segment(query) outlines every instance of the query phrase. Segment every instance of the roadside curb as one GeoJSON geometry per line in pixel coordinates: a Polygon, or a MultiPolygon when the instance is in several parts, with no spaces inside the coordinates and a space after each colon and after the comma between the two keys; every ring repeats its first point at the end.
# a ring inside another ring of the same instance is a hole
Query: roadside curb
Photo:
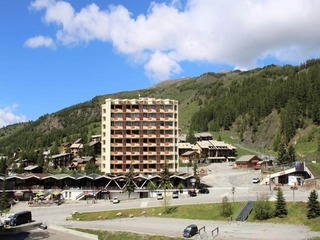
{"type": "Polygon", "coordinates": [[[88,239],[89,240],[98,240],[98,236],[96,235],[83,232],[78,231],[71,229],[60,226],[54,225],[48,225],[48,229],[52,229],[58,231],[71,234],[77,236],[88,239]]]}

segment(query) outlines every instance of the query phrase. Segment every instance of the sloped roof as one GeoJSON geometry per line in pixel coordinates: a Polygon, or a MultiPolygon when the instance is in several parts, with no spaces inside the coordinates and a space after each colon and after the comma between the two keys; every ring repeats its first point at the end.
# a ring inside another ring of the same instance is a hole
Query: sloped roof
{"type": "Polygon", "coordinates": [[[261,160],[258,156],[254,155],[244,155],[242,156],[235,161],[238,162],[248,162],[252,160],[254,158],[259,159],[257,160],[261,160]]]}
{"type": "Polygon", "coordinates": [[[188,151],[184,153],[180,156],[188,156],[198,152],[195,151],[188,151]]]}
{"type": "Polygon", "coordinates": [[[181,149],[193,149],[194,147],[194,145],[188,142],[179,142],[178,144],[178,148],[181,149]]]}
{"type": "Polygon", "coordinates": [[[38,165],[30,165],[26,167],[25,166],[24,170],[29,171],[31,171],[39,167],[38,165]]]}

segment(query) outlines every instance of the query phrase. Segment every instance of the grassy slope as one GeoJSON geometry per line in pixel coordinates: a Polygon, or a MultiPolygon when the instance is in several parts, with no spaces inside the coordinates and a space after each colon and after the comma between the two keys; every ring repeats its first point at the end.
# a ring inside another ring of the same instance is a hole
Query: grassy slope
{"type": "MultiPolygon", "coordinates": [[[[169,213],[160,215],[159,214],[164,212],[164,207],[145,208],[121,210],[122,217],[127,217],[131,214],[134,216],[140,216],[144,212],[146,216],[150,216],[176,218],[194,219],[227,221],[229,218],[224,217],[220,217],[221,203],[215,203],[211,204],[199,204],[193,205],[169,206],[169,213]]],[[[301,202],[287,202],[288,216],[284,218],[272,218],[268,220],[263,221],[259,221],[254,219],[254,214],[251,214],[247,220],[251,222],[259,222],[278,223],[287,224],[304,225],[308,227],[314,231],[320,231],[319,218],[309,220],[306,216],[307,210],[307,203],[301,202]]],[[[87,213],[78,213],[72,216],[74,220],[90,220],[107,219],[116,218],[119,210],[112,211],[108,211],[87,213]]],[[[237,202],[231,203],[233,211],[232,219],[236,218],[237,214],[241,209],[243,205],[243,202],[237,202]]]]}

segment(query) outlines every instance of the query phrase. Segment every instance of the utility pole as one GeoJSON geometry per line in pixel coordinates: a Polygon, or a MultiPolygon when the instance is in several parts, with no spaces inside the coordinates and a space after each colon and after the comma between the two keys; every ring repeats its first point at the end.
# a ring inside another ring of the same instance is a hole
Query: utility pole
{"type": "Polygon", "coordinates": [[[235,187],[232,187],[233,200],[234,203],[234,197],[235,191],[235,187]]]}

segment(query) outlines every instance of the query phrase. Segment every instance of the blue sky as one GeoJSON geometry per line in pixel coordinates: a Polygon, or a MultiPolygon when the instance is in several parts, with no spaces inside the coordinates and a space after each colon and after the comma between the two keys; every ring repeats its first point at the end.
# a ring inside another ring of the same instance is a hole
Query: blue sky
{"type": "Polygon", "coordinates": [[[31,1],[10,0],[0,0],[0,9],[0,127],[19,122],[34,120],[47,113],[52,113],[75,104],[90,100],[97,95],[148,88],[161,81],[199,75],[208,71],[217,72],[227,69],[239,69],[246,70],[267,65],[272,63],[281,65],[288,64],[298,65],[308,59],[319,57],[320,43],[320,1],[306,0],[248,0],[244,1],[230,0],[169,0],[165,1],[129,0],[38,0],[31,1]]]}

